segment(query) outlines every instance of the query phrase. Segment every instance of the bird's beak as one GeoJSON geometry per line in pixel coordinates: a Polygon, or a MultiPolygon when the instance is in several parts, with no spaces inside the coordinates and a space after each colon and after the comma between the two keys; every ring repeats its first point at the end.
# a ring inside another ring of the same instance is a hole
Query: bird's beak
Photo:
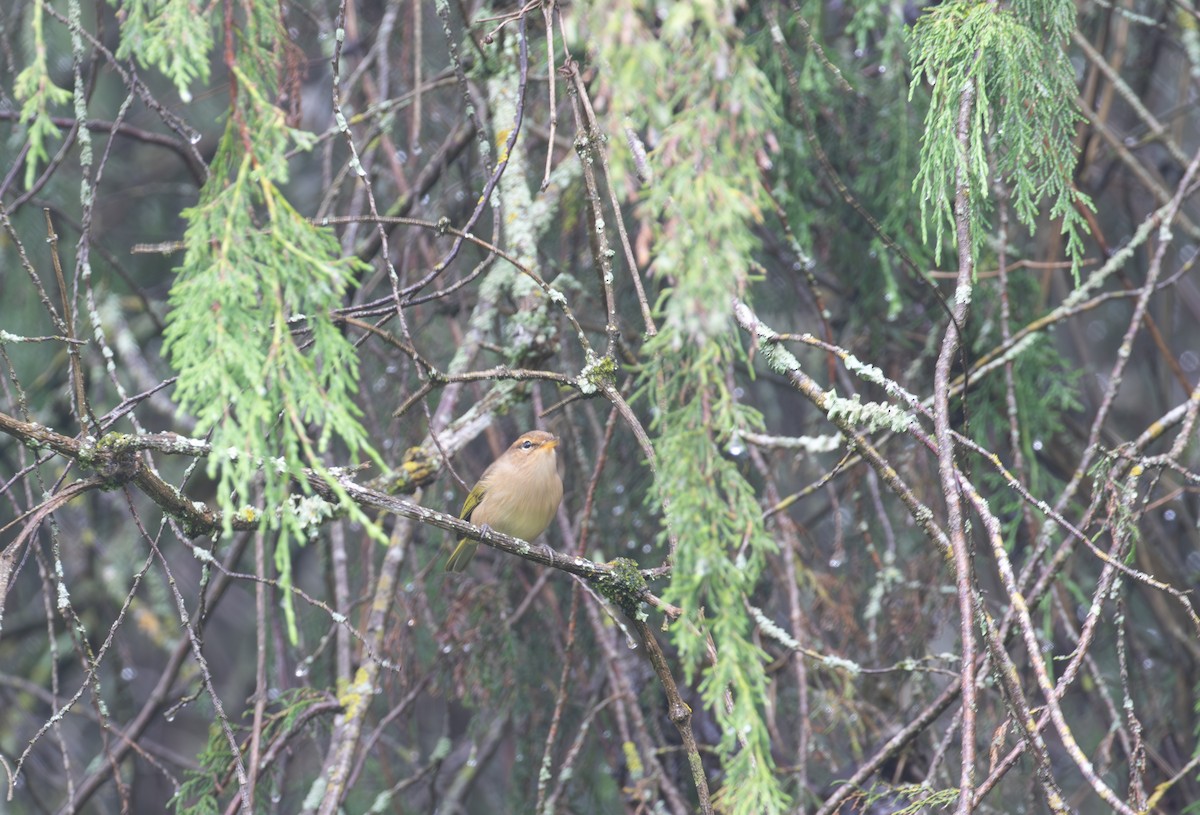
{"type": "Polygon", "coordinates": [[[542,446],[546,449],[551,450],[557,447],[561,441],[556,437],[546,443],[542,446]]]}

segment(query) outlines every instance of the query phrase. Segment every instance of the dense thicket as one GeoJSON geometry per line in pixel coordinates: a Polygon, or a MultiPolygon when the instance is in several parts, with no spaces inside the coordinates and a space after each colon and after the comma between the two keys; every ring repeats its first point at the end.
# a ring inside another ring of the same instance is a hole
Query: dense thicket
{"type": "Polygon", "coordinates": [[[1200,400],[1197,174],[1200,170],[1200,13],[1191,1],[859,2],[496,3],[346,0],[19,0],[0,9],[0,742],[8,812],[669,812],[1198,812],[1200,623],[1190,591],[1200,579],[1196,421],[1200,400]],[[481,532],[454,519],[472,482],[518,433],[536,427],[557,433],[566,498],[546,535],[531,545],[493,534],[464,575],[442,570],[456,536],[481,532]]]}

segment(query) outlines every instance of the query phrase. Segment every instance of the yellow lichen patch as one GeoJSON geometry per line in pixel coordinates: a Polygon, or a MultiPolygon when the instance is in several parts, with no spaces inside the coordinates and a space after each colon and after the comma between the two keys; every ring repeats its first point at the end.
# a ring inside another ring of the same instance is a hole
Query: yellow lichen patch
{"type": "Polygon", "coordinates": [[[500,130],[496,134],[496,146],[498,150],[498,162],[505,162],[509,156],[507,148],[507,142],[512,128],[505,128],[500,130]]]}
{"type": "Polygon", "coordinates": [[[644,768],[640,756],[635,745],[631,741],[627,741],[622,744],[626,765],[632,777],[639,778],[644,774],[644,768]]]}
{"type": "Polygon", "coordinates": [[[338,699],[344,710],[344,715],[347,720],[358,718],[366,708],[373,690],[365,668],[361,666],[356,673],[354,681],[341,689],[338,699]]]}
{"type": "Polygon", "coordinates": [[[150,609],[139,603],[135,599],[132,609],[133,617],[138,628],[146,637],[157,645],[162,646],[166,644],[167,638],[161,619],[150,609]]]}

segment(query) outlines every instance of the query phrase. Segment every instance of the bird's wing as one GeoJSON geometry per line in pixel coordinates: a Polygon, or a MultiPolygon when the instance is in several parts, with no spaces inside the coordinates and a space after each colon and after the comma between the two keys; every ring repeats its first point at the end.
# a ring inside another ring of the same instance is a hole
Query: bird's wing
{"type": "Polygon", "coordinates": [[[469,521],[472,513],[479,505],[487,491],[486,479],[482,478],[480,480],[467,496],[460,513],[460,519],[469,521]]]}

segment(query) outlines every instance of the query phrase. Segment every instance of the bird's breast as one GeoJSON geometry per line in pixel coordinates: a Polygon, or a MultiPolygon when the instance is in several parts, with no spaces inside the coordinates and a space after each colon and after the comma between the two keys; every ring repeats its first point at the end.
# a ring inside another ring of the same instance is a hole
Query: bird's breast
{"type": "Polygon", "coordinates": [[[548,455],[546,464],[539,464],[536,472],[520,474],[523,478],[512,472],[502,471],[491,474],[485,495],[471,517],[472,522],[478,525],[487,525],[496,530],[525,540],[532,540],[542,533],[553,519],[562,498],[562,484],[557,472],[553,455],[548,455]]]}

